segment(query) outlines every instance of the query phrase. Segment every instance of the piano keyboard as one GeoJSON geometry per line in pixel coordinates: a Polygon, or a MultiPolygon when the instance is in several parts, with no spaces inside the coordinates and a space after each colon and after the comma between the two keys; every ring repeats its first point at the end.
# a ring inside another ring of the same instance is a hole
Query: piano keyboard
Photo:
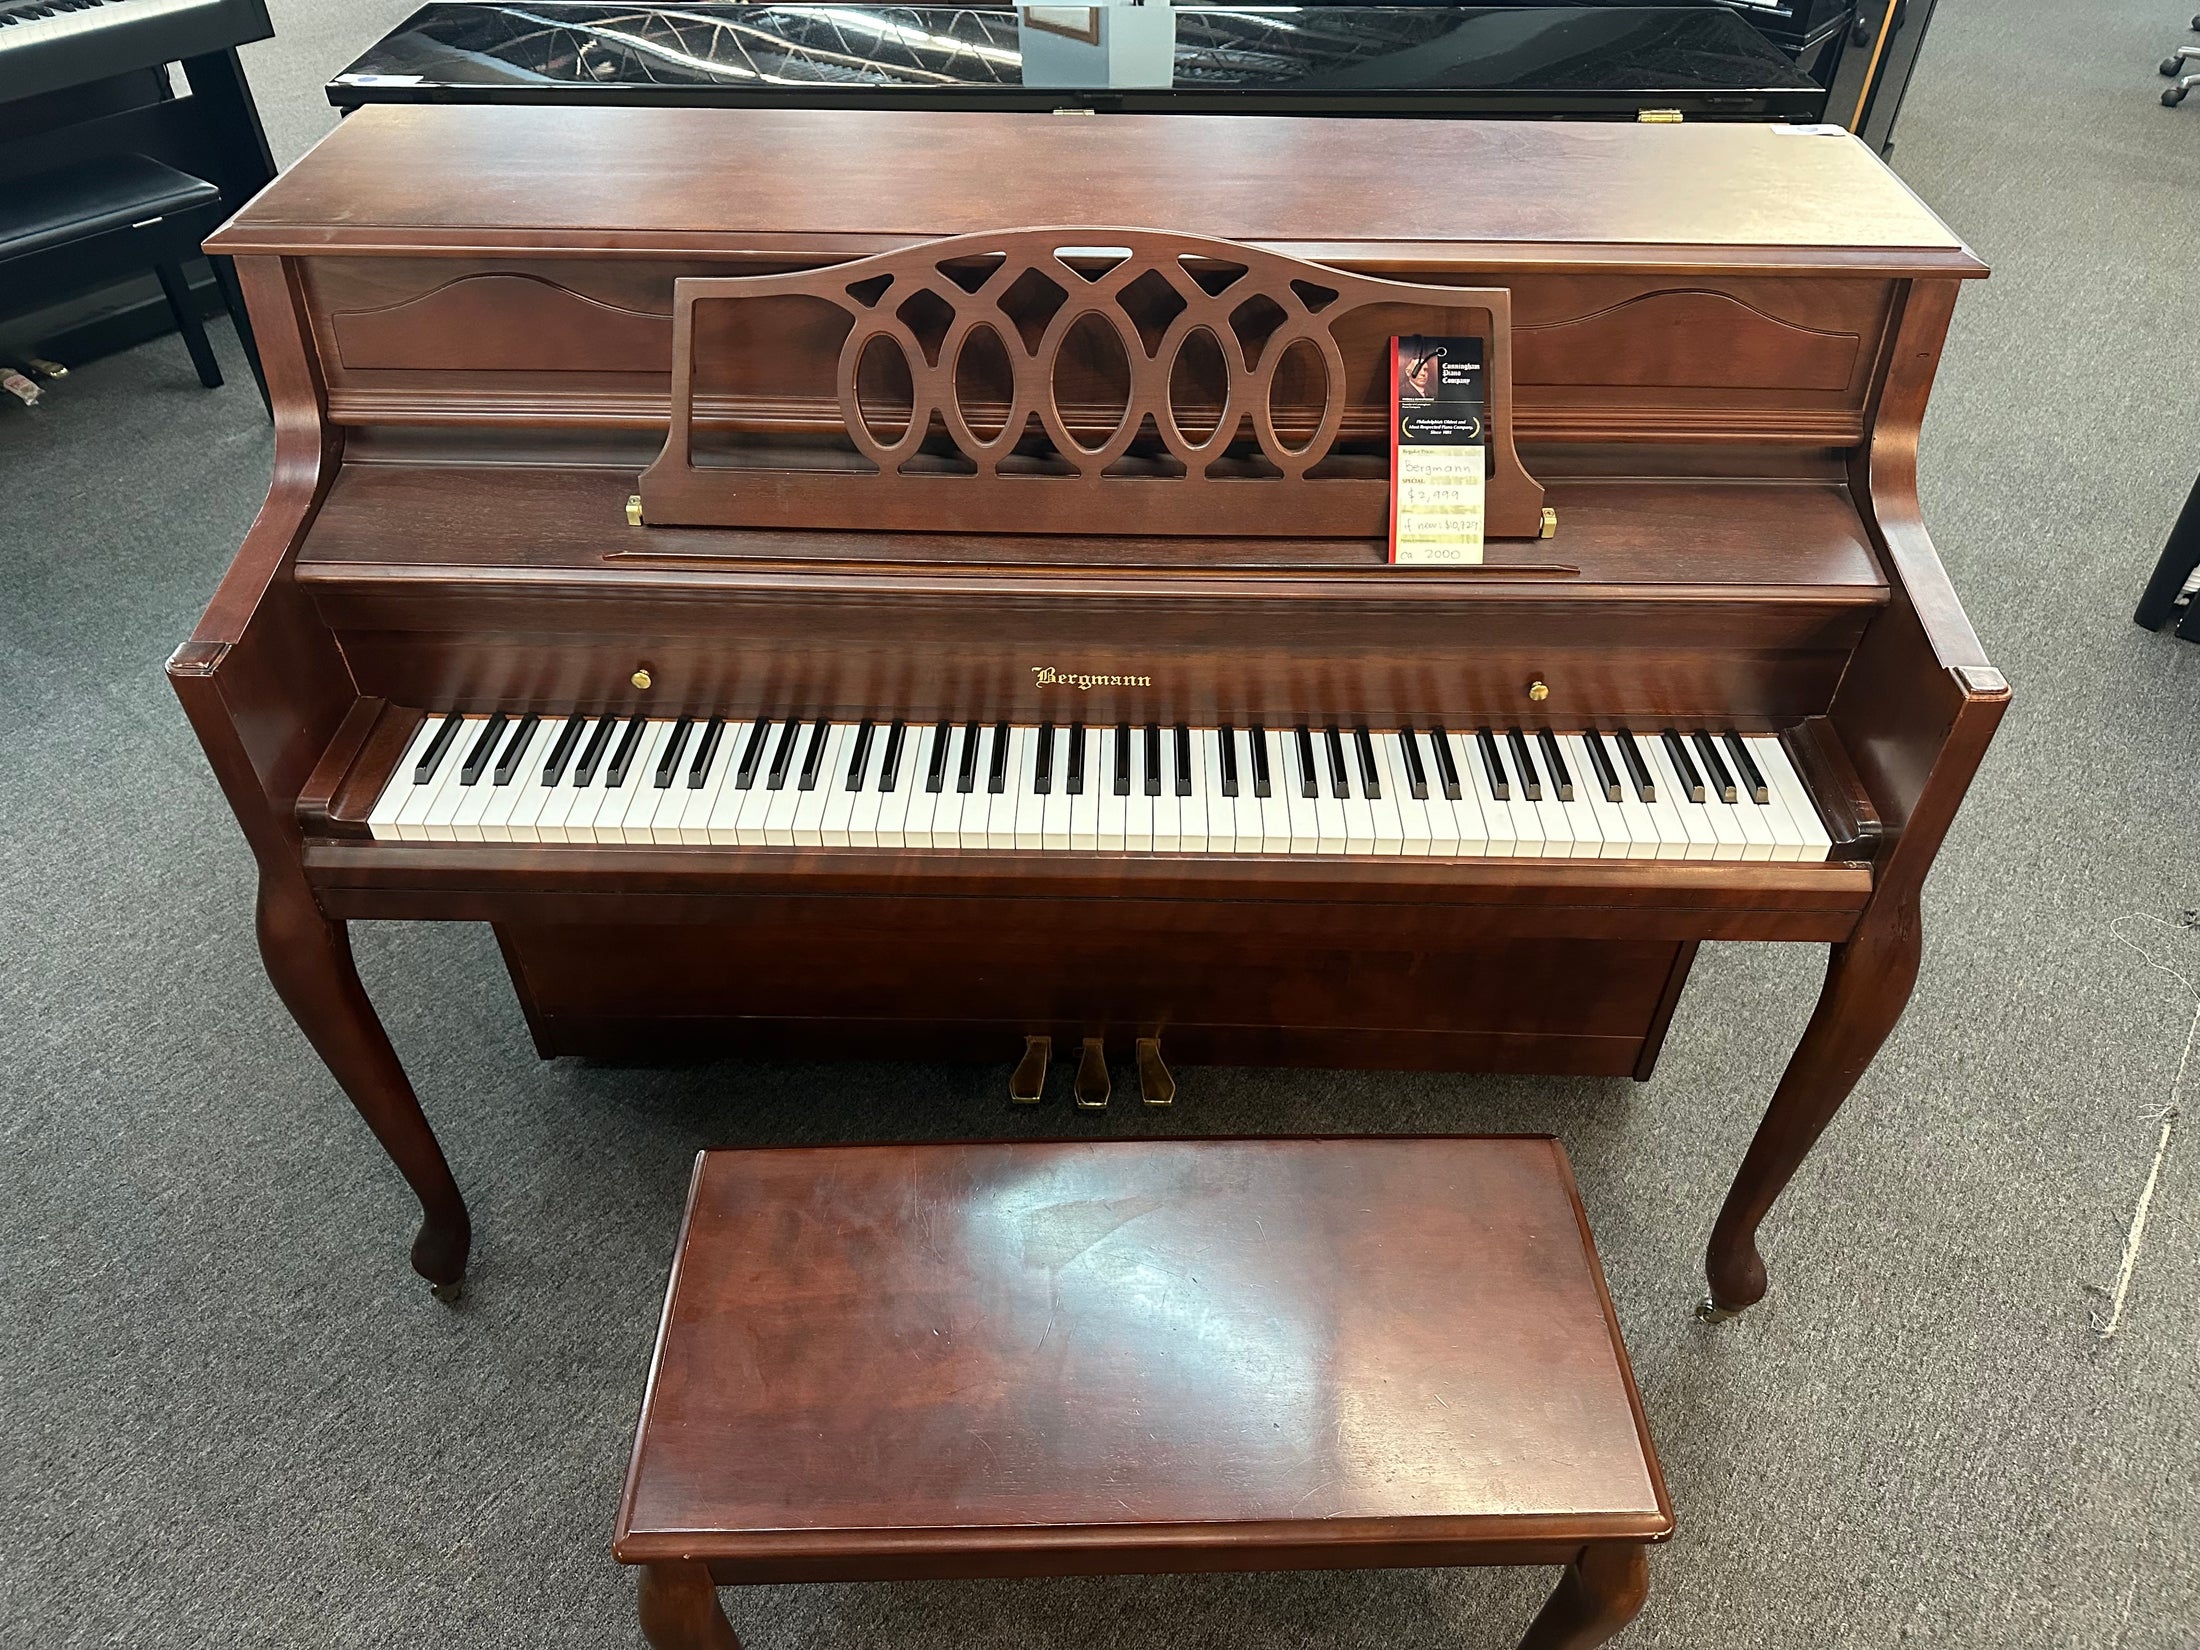
{"type": "Polygon", "coordinates": [[[770,719],[494,716],[427,717],[368,815],[377,840],[979,849],[1039,851],[1745,860],[1823,860],[1832,843],[1778,738],[1689,728],[1569,733],[1513,728],[1381,730],[1338,725],[1283,728],[1043,725],[770,719]]]}

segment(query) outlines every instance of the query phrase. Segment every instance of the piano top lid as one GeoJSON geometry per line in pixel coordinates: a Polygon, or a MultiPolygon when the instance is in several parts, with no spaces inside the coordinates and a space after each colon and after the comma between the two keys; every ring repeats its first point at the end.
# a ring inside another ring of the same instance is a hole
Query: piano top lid
{"type": "Polygon", "coordinates": [[[990,227],[1078,224],[1185,229],[1365,271],[1577,267],[1983,275],[1986,268],[1874,154],[1840,130],[1748,124],[1678,125],[1163,115],[1090,116],[854,110],[425,106],[383,105],[357,111],[208,241],[222,253],[577,255],[627,253],[849,257],[990,227]]]}

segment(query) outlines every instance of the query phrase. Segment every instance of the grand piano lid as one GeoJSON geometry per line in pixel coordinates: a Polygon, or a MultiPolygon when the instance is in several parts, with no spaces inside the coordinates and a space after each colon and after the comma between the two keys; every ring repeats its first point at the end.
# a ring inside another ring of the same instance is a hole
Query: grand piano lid
{"type": "Polygon", "coordinates": [[[1362,272],[1416,277],[1531,269],[1983,276],[1986,268],[1874,154],[1839,129],[1728,123],[1658,125],[1606,122],[1316,119],[1278,116],[977,114],[929,111],[378,105],[355,112],[207,242],[211,252],[486,257],[635,255],[733,260],[842,259],[977,230],[1065,224],[1182,229],[1362,272]]]}
{"type": "Polygon", "coordinates": [[[1632,114],[1656,106],[1698,117],[1813,119],[1824,93],[1761,34],[1715,0],[1658,5],[1315,6],[1305,7],[766,5],[629,6],[544,0],[537,4],[427,5],[330,82],[327,96],[341,108],[388,101],[1027,109],[1070,107],[1156,112],[1632,114]]]}

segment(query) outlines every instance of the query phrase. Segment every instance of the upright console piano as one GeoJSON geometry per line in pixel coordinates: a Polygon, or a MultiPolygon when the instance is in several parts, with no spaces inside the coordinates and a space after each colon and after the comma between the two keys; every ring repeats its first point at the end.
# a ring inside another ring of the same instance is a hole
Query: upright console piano
{"type": "Polygon", "coordinates": [[[425,1207],[412,1264],[448,1295],[464,1273],[471,1227],[447,1161],[351,963],[347,925],[365,919],[491,923],[541,1054],[634,1058],[704,1049],[996,1059],[1017,1099],[1107,1104],[1111,1059],[1152,1105],[1174,1097],[1171,1061],[1648,1075],[1701,940],[1826,942],[1827,980],[1710,1237],[1707,1312],[1732,1313],[1764,1293],[1756,1229],[1903,1009],[1919,963],[1919,889],[2006,703],[1918,518],[1918,431],[1957,289],[1984,267],[1852,136],[1751,127],[1328,122],[1316,119],[377,107],[356,114],[213,239],[237,261],[262,338],[279,431],[272,493],[171,676],[258,859],[260,948],[278,991],[425,1207]],[[1481,336],[1490,362],[1489,548],[1483,565],[1398,568],[1384,560],[1387,338],[1404,332],[1481,336]]]}

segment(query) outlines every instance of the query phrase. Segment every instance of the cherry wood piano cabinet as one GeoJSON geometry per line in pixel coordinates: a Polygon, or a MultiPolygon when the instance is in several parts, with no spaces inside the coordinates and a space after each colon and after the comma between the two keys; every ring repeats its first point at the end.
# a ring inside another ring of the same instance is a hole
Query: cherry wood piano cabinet
{"type": "Polygon", "coordinates": [[[1766,128],[841,112],[380,107],[358,113],[213,238],[244,279],[279,425],[271,495],[171,676],[258,859],[261,953],[282,997],[424,1205],[413,1265],[448,1295],[464,1274],[470,1222],[443,1152],[351,964],[354,919],[492,923],[541,1053],[632,1056],[708,1047],[1016,1059],[1015,1097],[1043,1094],[1052,1050],[1079,1050],[1075,1097],[1105,1104],[1108,1053],[1132,1054],[1149,1104],[1174,1094],[1166,1060],[1647,1075],[1701,940],[1827,942],[1827,980],[1711,1234],[1707,1311],[1740,1310],[1765,1292],[1757,1227],[1903,1010],[1919,963],[1919,889],[2006,703],[1918,517],[1917,433],[1958,287],[1984,267],[1855,139],[1766,128]],[[1397,569],[1383,563],[1382,348],[1402,331],[1480,335],[1492,361],[1490,543],[1485,565],[1397,569]]]}

